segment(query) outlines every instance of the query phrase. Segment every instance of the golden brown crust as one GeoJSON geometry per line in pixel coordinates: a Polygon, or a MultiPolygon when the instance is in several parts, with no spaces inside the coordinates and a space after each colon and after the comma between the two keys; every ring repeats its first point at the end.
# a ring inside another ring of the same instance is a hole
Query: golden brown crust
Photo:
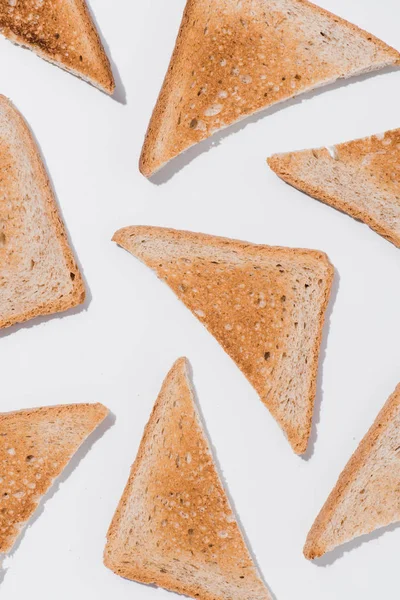
{"type": "Polygon", "coordinates": [[[239,4],[224,0],[188,0],[169,67],[147,131],[140,160],[140,170],[146,176],[151,176],[167,162],[190,147],[237,121],[277,103],[332,81],[392,64],[400,64],[400,54],[377,38],[342,19],[304,0],[279,0],[275,2],[253,2],[245,0],[239,4]]]}
{"type": "Polygon", "coordinates": [[[71,292],[67,295],[42,304],[40,303],[30,310],[21,314],[7,314],[4,318],[0,318],[0,329],[40,316],[61,312],[83,303],[85,299],[85,289],[82,277],[68,242],[66,231],[58,210],[51,186],[37,147],[30,130],[22,116],[7,98],[0,96],[0,105],[3,112],[3,118],[12,123],[18,136],[21,138],[21,142],[29,154],[32,171],[32,177],[37,183],[45,200],[45,208],[50,227],[53,231],[62,248],[62,252],[66,263],[66,267],[69,271],[72,284],[71,292]]]}
{"type": "MultiPolygon", "coordinates": [[[[373,449],[385,438],[387,428],[391,423],[395,413],[399,411],[400,395],[400,383],[391,395],[378,415],[374,423],[369,430],[350,459],[340,476],[335,486],[316,519],[307,537],[303,552],[305,557],[310,560],[320,557],[332,548],[326,548],[326,544],[321,541],[335,511],[339,502],[346,493],[349,487],[353,482],[358,472],[362,470],[373,449]]],[[[383,500],[377,498],[376,502],[383,500]]],[[[364,518],[368,520],[368,514],[364,518]]]]}
{"type": "Polygon", "coordinates": [[[127,227],[115,233],[113,240],[142,260],[158,274],[218,341],[246,377],[284,431],[294,451],[300,455],[306,451],[311,430],[320,346],[326,308],[329,301],[334,271],[326,255],[318,251],[265,246],[203,234],[153,227],[127,227]],[[304,387],[301,391],[292,384],[293,372],[302,373],[303,378],[296,377],[297,385],[301,378],[304,387]],[[306,318],[306,310],[314,311],[312,317],[306,318]],[[146,250],[149,239],[152,245],[151,250],[146,250]],[[161,247],[154,250],[158,242],[161,247]]]}
{"type": "Polygon", "coordinates": [[[363,222],[383,237],[400,248],[400,208],[400,180],[398,176],[400,165],[400,128],[384,133],[336,145],[333,149],[334,157],[324,148],[274,155],[267,159],[269,167],[283,180],[297,189],[363,222]],[[350,198],[349,180],[358,186],[359,198],[350,198]],[[333,175],[341,185],[342,197],[332,183],[333,175]],[[321,163],[326,164],[325,181],[321,163]],[[317,166],[323,175],[317,178],[316,171],[317,166]],[[375,196],[378,209],[371,204],[375,196]],[[341,173],[339,168],[347,168],[341,173]]]}
{"type": "Polygon", "coordinates": [[[44,0],[40,3],[35,0],[19,0],[12,5],[8,0],[0,0],[0,32],[12,41],[30,49],[43,58],[86,80],[109,94],[113,93],[115,85],[109,60],[106,55],[97,31],[92,20],[85,0],[63,0],[56,2],[52,0],[44,0]]]}
{"type": "Polygon", "coordinates": [[[109,410],[100,404],[79,404],[47,407],[0,414],[0,553],[5,553],[11,550],[22,529],[35,511],[40,500],[52,484],[55,478],[62,472],[72,456],[90,433],[104,420],[109,410]]]}
{"type": "Polygon", "coordinates": [[[206,600],[252,598],[256,600],[271,600],[268,592],[261,581],[231,509],[213,461],[212,454],[198,415],[188,377],[186,359],[180,358],[174,365],[165,380],[148,422],[126,487],[109,529],[104,556],[105,565],[121,576],[144,583],[152,583],[173,591],[206,600]]]}

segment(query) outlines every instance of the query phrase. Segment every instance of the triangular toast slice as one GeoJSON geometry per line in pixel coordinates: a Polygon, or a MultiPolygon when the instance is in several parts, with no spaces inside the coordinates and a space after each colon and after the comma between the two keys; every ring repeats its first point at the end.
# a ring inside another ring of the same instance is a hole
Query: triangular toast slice
{"type": "Polygon", "coordinates": [[[400,128],[384,133],[330,147],[274,155],[268,159],[268,164],[278,176],[291,185],[317,199],[347,213],[367,224],[374,230],[400,248],[400,128]]]}
{"type": "Polygon", "coordinates": [[[76,75],[109,94],[113,93],[115,85],[109,61],[89,12],[85,0],[0,0],[0,30],[2,34],[13,42],[28,48],[44,59],[76,75]]]}
{"type": "Polygon", "coordinates": [[[336,485],[318,516],[308,535],[304,550],[305,558],[314,559],[353,539],[393,523],[400,521],[400,386],[399,384],[375,420],[374,424],[363,439],[340,476],[336,485]]]}
{"type": "Polygon", "coordinates": [[[271,600],[247,548],[214,463],[210,447],[195,404],[187,367],[186,359],[179,359],[174,365],[165,380],[144,433],[137,457],[132,467],[129,480],[109,529],[104,556],[105,565],[122,577],[148,584],[154,584],[179,593],[205,600],[241,600],[245,598],[255,600],[271,600]]]}
{"type": "Polygon", "coordinates": [[[140,168],[143,175],[150,176],[172,159],[193,145],[209,137],[215,132],[265,108],[334,81],[400,63],[400,54],[381,40],[306,0],[243,0],[236,2],[229,0],[188,0],[169,68],[149,125],[140,160],[140,168]]]}
{"type": "Polygon", "coordinates": [[[54,479],[60,475],[79,447],[108,414],[108,409],[100,404],[78,404],[38,408],[0,414],[0,555],[9,552],[23,529],[35,511],[41,499],[53,483],[54,479]]]}
{"type": "Polygon", "coordinates": [[[113,239],[153,269],[215,337],[248,379],[285,432],[295,452],[301,454],[306,451],[311,428],[316,385],[319,350],[325,314],[333,277],[333,268],[323,252],[264,246],[202,234],[152,227],[128,227],[117,232],[113,239]]]}
{"type": "Polygon", "coordinates": [[[63,311],[82,303],[85,298],[84,284],[68,242],[67,237],[39,151],[28,127],[21,115],[4,96],[0,96],[0,329],[39,316],[63,311]]]}

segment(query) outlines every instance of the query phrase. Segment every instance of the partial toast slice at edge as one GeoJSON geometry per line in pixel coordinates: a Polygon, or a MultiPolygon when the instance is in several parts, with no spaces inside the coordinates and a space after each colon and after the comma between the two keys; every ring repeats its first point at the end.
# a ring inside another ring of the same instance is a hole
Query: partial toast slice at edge
{"type": "MultiPolygon", "coordinates": [[[[321,181],[317,185],[307,173],[301,171],[298,166],[299,161],[313,157],[332,161],[336,161],[342,152],[346,152],[350,148],[354,148],[366,142],[380,146],[382,142],[386,143],[385,136],[396,135],[399,130],[395,129],[387,131],[383,134],[377,134],[337,144],[331,147],[322,147],[275,154],[267,158],[267,164],[275,174],[288,184],[311,197],[348,215],[366,224],[374,231],[396,246],[400,248],[400,233],[381,216],[374,215],[373,206],[368,212],[368,207],[358,206],[351,201],[345,202],[342,197],[329,190],[329,173],[327,173],[326,188],[321,181]],[[293,167],[293,160],[296,164],[293,167]]],[[[358,174],[362,186],[372,172],[362,168],[358,174]]],[[[387,193],[382,180],[381,185],[382,193],[387,193]]],[[[383,145],[374,151],[378,154],[382,152],[383,145]]],[[[384,150],[389,154],[392,148],[388,145],[384,150]]],[[[381,174],[377,171],[376,175],[378,180],[381,174]]],[[[347,166],[346,160],[343,165],[347,166]]],[[[354,162],[351,167],[355,168],[354,162]]]]}
{"type": "MultiPolygon", "coordinates": [[[[100,403],[88,404],[82,403],[78,404],[57,405],[25,409],[0,414],[0,420],[5,419],[5,424],[1,423],[2,428],[7,429],[7,418],[22,420],[20,427],[24,428],[24,420],[37,419],[41,425],[45,425],[47,413],[50,421],[62,413],[73,414],[75,419],[82,421],[82,411],[87,413],[86,416],[89,420],[86,431],[81,437],[79,445],[72,451],[65,452],[65,448],[60,444],[64,451],[63,460],[53,464],[55,475],[50,476],[48,472],[40,473],[41,466],[36,468],[40,474],[40,481],[46,480],[45,487],[34,500],[34,507],[25,512],[24,518],[11,525],[17,530],[9,533],[2,542],[0,554],[6,554],[13,550],[22,533],[29,525],[32,518],[54,484],[61,476],[73,457],[99,425],[105,420],[109,413],[109,409],[100,403]]],[[[12,438],[16,444],[15,448],[8,449],[9,459],[12,461],[19,451],[15,430],[12,430],[12,438]]],[[[18,472],[14,474],[15,483],[23,489],[25,485],[28,485],[28,481],[18,481],[18,472]]],[[[27,456],[26,462],[33,464],[39,464],[32,462],[38,458],[34,456],[27,456]]]]}
{"type": "Polygon", "coordinates": [[[84,282],[70,246],[65,226],[62,220],[46,170],[37,145],[30,129],[22,115],[14,106],[11,101],[4,96],[0,95],[0,104],[7,114],[8,120],[12,120],[22,143],[27,147],[33,169],[32,177],[36,179],[41,188],[47,211],[47,217],[61,246],[66,263],[69,270],[72,283],[72,293],[66,297],[41,305],[23,314],[15,314],[12,318],[0,319],[0,330],[15,324],[24,322],[39,316],[43,316],[65,311],[83,303],[86,295],[84,282]]]}
{"type": "Polygon", "coordinates": [[[80,17],[80,24],[84,26],[87,38],[87,42],[92,46],[91,50],[95,53],[98,61],[97,72],[95,75],[89,75],[80,63],[78,66],[83,68],[74,68],[53,56],[48,50],[46,53],[46,45],[42,48],[40,43],[35,43],[34,37],[32,42],[25,36],[16,34],[9,29],[1,34],[15,44],[31,51],[39,57],[46,61],[79,78],[107,94],[112,95],[115,90],[115,83],[110,61],[106,53],[90,9],[87,4],[86,0],[73,0],[80,17]]]}
{"type": "MultiPolygon", "coordinates": [[[[364,464],[370,453],[371,449],[375,447],[385,433],[385,429],[391,421],[394,412],[397,410],[400,403],[400,384],[398,384],[395,390],[388,399],[376,418],[373,424],[364,437],[346,465],[333,489],[314,522],[307,536],[303,551],[304,556],[309,560],[314,560],[335,549],[337,546],[328,547],[319,540],[329,525],[330,519],[334,512],[339,501],[353,481],[355,475],[363,468],[364,464]]],[[[375,530],[375,526],[366,530],[362,535],[368,534],[375,530]]],[[[346,543],[359,536],[358,535],[342,543],[346,543]]]]}

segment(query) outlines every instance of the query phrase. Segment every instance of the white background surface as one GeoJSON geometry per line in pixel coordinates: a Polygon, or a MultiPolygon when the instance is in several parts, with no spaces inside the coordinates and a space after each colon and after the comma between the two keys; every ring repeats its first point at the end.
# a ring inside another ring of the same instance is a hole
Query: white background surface
{"type": "MultiPolygon", "coordinates": [[[[117,420],[94,444],[46,503],[44,511],[24,535],[14,554],[5,562],[0,591],[2,600],[38,599],[154,600],[170,597],[167,592],[123,580],[101,565],[105,534],[126,481],[147,420],[164,377],[177,356],[186,355],[191,360],[199,402],[230,493],[263,574],[277,600],[398,599],[400,527],[338,553],[315,565],[302,558],[302,547],[309,528],[353,450],[400,379],[400,251],[360,223],[284,185],[267,167],[264,159],[273,152],[337,143],[399,126],[400,72],[386,73],[340,85],[285,105],[223,138],[219,145],[203,152],[161,186],[148,181],[139,174],[137,164],[144,133],[168,63],[183,10],[185,0],[155,0],[139,2],[92,0],[91,6],[113,59],[121,103],[2,39],[0,43],[0,91],[11,98],[30,124],[45,158],[61,209],[90,291],[86,309],[7,330],[0,334],[1,411],[68,402],[104,402],[113,412],[117,420]],[[150,224],[183,228],[263,243],[326,250],[337,271],[324,338],[311,457],[307,460],[295,456],[275,422],[237,368],[209,334],[152,272],[109,240],[116,229],[129,224],[150,224]]],[[[399,47],[399,0],[318,0],[320,4],[399,47]]]]}

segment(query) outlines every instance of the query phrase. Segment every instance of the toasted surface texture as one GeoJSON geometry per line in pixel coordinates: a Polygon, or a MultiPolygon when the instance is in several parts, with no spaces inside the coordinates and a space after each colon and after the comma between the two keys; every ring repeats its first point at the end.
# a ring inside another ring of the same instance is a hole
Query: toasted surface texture
{"type": "Polygon", "coordinates": [[[215,337],[248,379],[285,432],[295,452],[300,454],[306,451],[311,428],[321,334],[333,276],[333,269],[325,254],[315,251],[264,246],[201,234],[150,227],[128,227],[117,232],[112,239],[140,259],[155,271],[215,337]]]}
{"type": "Polygon", "coordinates": [[[0,32],[13,42],[29,48],[43,58],[84,79],[107,93],[112,94],[115,86],[110,64],[88,10],[85,0],[0,0],[0,32]]]}
{"type": "Polygon", "coordinates": [[[0,96],[0,329],[34,317],[63,311],[82,303],[86,297],[83,281],[69,245],[65,229],[60,217],[50,184],[36,144],[23,118],[5,97],[0,96]]]}
{"type": "Polygon", "coordinates": [[[390,397],[370,429],[349,461],[308,535],[304,550],[305,558],[314,559],[355,538],[400,520],[400,384],[390,397]]]}
{"type": "Polygon", "coordinates": [[[170,65],[148,128],[140,162],[140,170],[149,177],[171,159],[195,144],[237,121],[279,102],[333,81],[400,63],[400,54],[370,34],[305,0],[188,0],[170,65]]]}
{"type": "Polygon", "coordinates": [[[21,531],[36,509],[38,504],[52,484],[55,478],[60,475],[78,448],[107,415],[109,411],[100,404],[79,404],[39,408],[0,414],[0,554],[10,552],[21,531]]]}
{"type": "Polygon", "coordinates": [[[186,359],[179,359],[174,365],[164,382],[147,426],[126,487],[110,527],[104,557],[105,564],[116,573],[126,578],[149,584],[154,584],[176,592],[206,600],[272,600],[262,582],[244,541],[215,466],[208,441],[199,417],[188,376],[186,359]]]}
{"type": "Polygon", "coordinates": [[[327,148],[322,148],[275,155],[268,159],[268,164],[284,181],[315,198],[338,209],[343,211],[367,224],[374,230],[400,248],[400,128],[384,133],[327,148]]]}

